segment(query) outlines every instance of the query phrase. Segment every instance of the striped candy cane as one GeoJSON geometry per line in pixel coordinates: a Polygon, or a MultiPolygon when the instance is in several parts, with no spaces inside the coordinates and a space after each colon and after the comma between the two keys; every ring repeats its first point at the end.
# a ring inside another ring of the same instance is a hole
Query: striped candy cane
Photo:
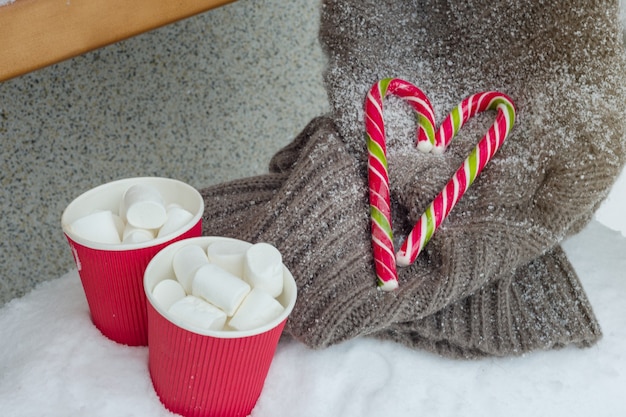
{"type": "Polygon", "coordinates": [[[373,251],[379,287],[384,290],[392,290],[398,287],[397,274],[393,243],[389,186],[388,169],[386,154],[386,137],[383,116],[383,100],[387,94],[393,94],[403,98],[411,105],[418,115],[418,127],[417,140],[418,148],[425,152],[431,150],[435,145],[434,112],[428,99],[422,91],[413,85],[402,80],[389,78],[382,80],[373,86],[367,96],[365,107],[366,134],[368,153],[369,198],[370,206],[373,251]]]}
{"type": "Polygon", "coordinates": [[[486,92],[473,95],[465,99],[450,113],[434,136],[429,136],[429,132],[434,131],[434,120],[432,107],[422,92],[414,86],[404,81],[395,79],[385,79],[374,85],[366,101],[366,131],[369,155],[368,162],[373,249],[379,288],[389,291],[398,287],[396,265],[405,266],[412,264],[442,222],[500,147],[513,126],[515,118],[515,109],[513,103],[506,95],[496,92],[486,92]],[[496,120],[451,179],[426,210],[408,236],[394,258],[386,154],[382,99],[388,94],[396,94],[397,89],[403,92],[398,96],[421,105],[412,105],[418,115],[418,150],[441,153],[448,147],[452,139],[463,125],[473,116],[485,110],[497,110],[496,120]],[[433,146],[419,146],[427,141],[433,146]],[[414,94],[415,99],[408,99],[408,94],[414,94]],[[384,176],[379,173],[384,166],[384,176]],[[390,86],[402,86],[391,90],[390,86]]]}

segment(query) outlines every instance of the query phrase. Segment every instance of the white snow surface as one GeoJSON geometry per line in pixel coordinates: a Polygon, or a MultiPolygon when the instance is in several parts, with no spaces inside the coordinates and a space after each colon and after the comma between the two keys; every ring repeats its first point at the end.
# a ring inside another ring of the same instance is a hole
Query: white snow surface
{"type": "Polygon", "coordinates": [[[626,237],[626,195],[626,169],[625,168],[617,179],[611,191],[606,199],[595,214],[595,219],[606,226],[617,231],[621,231],[622,235],[626,237]]]}
{"type": "MultiPolygon", "coordinates": [[[[308,416],[315,417],[420,416],[600,416],[623,416],[626,411],[626,283],[623,275],[626,265],[626,237],[594,220],[581,233],[564,242],[564,248],[582,280],[604,333],[602,340],[591,348],[568,347],[560,350],[535,352],[521,357],[491,358],[471,361],[446,359],[426,352],[411,350],[391,342],[362,338],[316,352],[294,341],[281,341],[253,417],[308,416]]],[[[62,277],[42,284],[22,298],[12,300],[0,310],[0,415],[13,417],[65,416],[173,416],[160,403],[152,387],[147,368],[148,348],[122,346],[107,339],[92,325],[77,271],[71,271],[62,277]]]]}

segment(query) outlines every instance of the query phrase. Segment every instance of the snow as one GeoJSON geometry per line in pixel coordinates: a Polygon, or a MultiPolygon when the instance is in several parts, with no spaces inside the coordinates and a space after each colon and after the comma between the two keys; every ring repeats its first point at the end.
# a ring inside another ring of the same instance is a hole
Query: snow
{"type": "MultiPolygon", "coordinates": [[[[398,344],[362,338],[316,352],[294,341],[281,341],[253,417],[308,416],[342,417],[391,416],[527,416],[531,415],[604,416],[623,415],[626,408],[626,280],[621,279],[626,266],[626,237],[594,219],[581,233],[563,243],[567,254],[579,274],[604,332],[604,337],[596,346],[584,349],[573,347],[509,358],[495,358],[467,361],[445,359],[426,352],[410,350],[398,344]]],[[[147,368],[148,348],[122,346],[106,339],[90,322],[87,306],[77,272],[71,271],[62,277],[42,284],[22,298],[12,300],[0,310],[0,409],[3,416],[19,417],[42,416],[173,416],[160,403],[152,387],[147,368]]],[[[626,204],[626,186],[622,180],[613,190],[604,210],[626,204]]]]}
{"type": "Polygon", "coordinates": [[[623,196],[626,189],[626,170],[625,168],[617,179],[608,197],[595,214],[595,219],[613,230],[621,231],[622,235],[626,237],[626,216],[623,214],[626,213],[626,200],[623,196]]]}

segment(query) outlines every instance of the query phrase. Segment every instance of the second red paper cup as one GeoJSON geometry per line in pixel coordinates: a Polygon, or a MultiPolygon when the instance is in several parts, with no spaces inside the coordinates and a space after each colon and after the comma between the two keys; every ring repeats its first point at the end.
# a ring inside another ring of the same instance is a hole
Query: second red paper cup
{"type": "Polygon", "coordinates": [[[260,395],[285,323],[295,304],[297,291],[295,280],[289,271],[283,266],[283,291],[276,299],[283,307],[283,312],[269,323],[249,331],[200,329],[171,317],[153,296],[153,290],[159,282],[175,277],[172,265],[173,258],[177,251],[187,245],[197,245],[206,251],[209,245],[216,242],[234,240],[220,237],[201,237],[178,242],[166,248],[156,255],[147,267],[144,282],[148,305],[149,369],[154,388],[161,401],[169,410],[187,417],[243,417],[249,415],[260,395]]]}
{"type": "Polygon", "coordinates": [[[143,288],[143,278],[146,267],[155,254],[167,246],[182,239],[200,236],[202,231],[201,220],[204,208],[204,202],[198,191],[189,185],[174,179],[153,177],[144,177],[119,180],[99,186],[84,193],[71,202],[62,214],[62,226],[74,257],[90,310],[92,322],[106,337],[119,343],[134,346],[147,346],[147,327],[146,300],[143,288]],[[107,232],[112,229],[103,224],[107,221],[112,221],[110,213],[118,213],[123,195],[133,185],[143,185],[159,191],[164,205],[177,206],[188,212],[181,225],[174,230],[147,241],[136,243],[112,243],[107,240],[107,232]],[[90,219],[83,229],[90,229],[91,236],[87,238],[76,230],[77,222],[95,213],[102,218],[90,219]]]}

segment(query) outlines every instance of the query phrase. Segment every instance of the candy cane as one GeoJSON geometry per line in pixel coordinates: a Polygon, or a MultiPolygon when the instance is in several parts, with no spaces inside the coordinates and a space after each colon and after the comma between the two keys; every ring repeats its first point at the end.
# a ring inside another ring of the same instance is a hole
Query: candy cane
{"type": "Polygon", "coordinates": [[[438,227],[501,146],[513,126],[515,118],[515,109],[513,103],[506,95],[496,92],[486,92],[473,95],[462,101],[447,117],[433,138],[427,135],[434,124],[434,118],[428,118],[432,113],[432,107],[422,92],[414,86],[404,81],[393,79],[385,79],[374,85],[366,100],[366,130],[369,154],[370,202],[372,222],[372,239],[376,271],[379,287],[384,290],[391,290],[398,287],[396,265],[405,266],[412,264],[438,227]],[[393,253],[393,239],[391,222],[384,125],[382,114],[382,100],[388,92],[394,94],[399,90],[405,95],[396,94],[408,100],[408,94],[414,94],[416,103],[428,103],[421,106],[413,106],[418,114],[418,149],[440,153],[448,147],[452,139],[469,118],[485,110],[498,110],[496,120],[468,157],[427,209],[408,236],[395,257],[388,255],[393,253]],[[419,147],[420,143],[428,140],[433,147],[419,147]],[[384,166],[384,176],[380,174],[381,166],[384,166]],[[384,86],[403,86],[391,89],[384,86]]]}
{"type": "Polygon", "coordinates": [[[373,250],[378,284],[381,289],[390,290],[397,288],[397,273],[394,252],[389,188],[388,167],[386,156],[386,138],[383,114],[383,100],[387,94],[393,94],[406,99],[416,112],[418,116],[418,127],[417,140],[418,148],[424,151],[429,151],[435,146],[434,113],[431,104],[423,92],[413,85],[402,80],[389,78],[382,80],[373,86],[368,94],[365,106],[366,122],[366,134],[368,154],[369,195],[373,250]]]}
{"type": "Polygon", "coordinates": [[[503,94],[495,92],[485,92],[473,95],[461,102],[451,113],[442,124],[437,136],[446,148],[453,137],[468,119],[485,110],[497,110],[498,114],[494,123],[478,143],[471,153],[422,215],[415,226],[407,237],[396,256],[397,265],[406,266],[412,264],[432,236],[434,232],[448,215],[454,206],[474,181],[501,146],[513,126],[515,118],[515,109],[511,100],[503,94]]]}

